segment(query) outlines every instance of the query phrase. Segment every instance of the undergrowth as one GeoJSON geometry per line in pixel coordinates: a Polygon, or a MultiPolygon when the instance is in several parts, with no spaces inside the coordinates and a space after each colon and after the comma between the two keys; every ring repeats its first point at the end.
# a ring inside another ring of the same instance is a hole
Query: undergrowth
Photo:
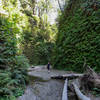
{"type": "Polygon", "coordinates": [[[0,100],[15,100],[16,98],[17,97],[23,94],[24,92],[25,87],[27,82],[28,77],[27,74],[27,69],[29,66],[28,59],[23,55],[18,53],[19,49],[18,51],[17,43],[18,39],[17,41],[16,35],[18,31],[18,30],[14,23],[9,21],[9,19],[8,18],[4,18],[0,17],[0,100]]]}

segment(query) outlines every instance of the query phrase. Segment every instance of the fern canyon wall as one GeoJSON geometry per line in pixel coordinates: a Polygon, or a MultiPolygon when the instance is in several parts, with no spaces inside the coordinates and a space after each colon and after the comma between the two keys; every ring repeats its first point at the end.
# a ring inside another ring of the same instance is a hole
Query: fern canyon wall
{"type": "Polygon", "coordinates": [[[100,31],[100,1],[98,0],[70,0],[66,6],[64,11],[59,15],[58,22],[58,31],[56,40],[56,44],[54,52],[53,62],[54,68],[69,70],[71,70],[81,72],[85,69],[83,68],[84,62],[88,65],[90,66],[97,71],[99,71],[100,69],[100,31]]]}

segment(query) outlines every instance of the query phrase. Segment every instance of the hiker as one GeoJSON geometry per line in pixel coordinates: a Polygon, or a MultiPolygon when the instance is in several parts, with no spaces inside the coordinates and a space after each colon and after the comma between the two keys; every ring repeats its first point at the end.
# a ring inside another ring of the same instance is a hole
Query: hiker
{"type": "Polygon", "coordinates": [[[47,67],[48,72],[50,72],[50,62],[48,62],[47,67]]]}

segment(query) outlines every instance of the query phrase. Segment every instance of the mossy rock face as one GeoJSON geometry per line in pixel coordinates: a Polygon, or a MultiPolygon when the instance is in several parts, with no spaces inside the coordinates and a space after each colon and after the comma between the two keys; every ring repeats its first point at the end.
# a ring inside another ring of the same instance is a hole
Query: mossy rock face
{"type": "Polygon", "coordinates": [[[99,71],[100,71],[100,34],[100,1],[98,0],[70,0],[68,5],[65,9],[64,13],[61,13],[63,14],[59,16],[59,22],[57,38],[56,42],[55,53],[54,51],[55,56],[53,57],[54,61],[53,62],[54,68],[69,70],[77,71],[78,72],[82,72],[84,71],[83,67],[82,67],[84,63],[84,59],[86,59],[86,63],[94,69],[94,70],[99,71]]]}

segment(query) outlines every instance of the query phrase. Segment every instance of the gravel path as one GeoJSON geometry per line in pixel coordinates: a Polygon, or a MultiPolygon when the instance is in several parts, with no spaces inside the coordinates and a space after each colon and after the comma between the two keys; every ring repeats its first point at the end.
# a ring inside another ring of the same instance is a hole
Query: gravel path
{"type": "Polygon", "coordinates": [[[30,77],[33,77],[33,81],[31,78],[31,84],[27,86],[27,87],[23,96],[19,97],[18,100],[61,100],[62,96],[62,94],[64,82],[63,80],[56,80],[50,79],[50,76],[53,75],[59,75],[66,74],[66,73],[65,71],[51,70],[49,74],[48,72],[45,67],[46,66],[37,66],[34,68],[29,69],[29,72],[28,73],[30,77]]]}

